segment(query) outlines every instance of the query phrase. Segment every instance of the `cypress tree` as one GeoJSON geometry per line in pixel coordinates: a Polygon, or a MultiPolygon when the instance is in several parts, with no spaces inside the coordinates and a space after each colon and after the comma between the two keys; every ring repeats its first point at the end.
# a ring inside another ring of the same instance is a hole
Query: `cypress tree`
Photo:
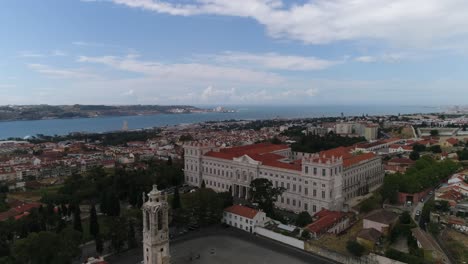
{"type": "Polygon", "coordinates": [[[83,232],[81,220],[81,213],[80,209],[79,204],[78,204],[74,206],[73,217],[73,224],[74,230],[81,232],[83,232]]]}
{"type": "Polygon", "coordinates": [[[91,208],[89,222],[90,233],[95,239],[99,234],[99,224],[96,211],[95,205],[93,204],[91,208]]]}
{"type": "Polygon", "coordinates": [[[174,192],[172,203],[172,209],[177,209],[181,207],[181,204],[179,190],[177,186],[176,185],[174,192]]]}
{"type": "Polygon", "coordinates": [[[206,188],[206,185],[204,180],[202,180],[201,187],[202,188],[206,188]]]}
{"type": "Polygon", "coordinates": [[[127,245],[128,243],[128,248],[133,248],[137,247],[137,244],[135,236],[135,230],[133,220],[129,220],[128,227],[128,238],[127,245]]]}
{"type": "Polygon", "coordinates": [[[100,236],[98,235],[99,236],[95,237],[95,242],[96,250],[100,255],[103,251],[103,242],[100,236]]]}

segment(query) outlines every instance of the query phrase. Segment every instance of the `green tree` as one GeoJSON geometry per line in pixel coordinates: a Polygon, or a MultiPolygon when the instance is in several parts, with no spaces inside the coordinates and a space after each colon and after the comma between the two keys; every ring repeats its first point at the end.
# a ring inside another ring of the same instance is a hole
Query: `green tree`
{"type": "Polygon", "coordinates": [[[99,234],[96,238],[95,236],[95,244],[96,252],[99,252],[97,253],[102,254],[103,250],[103,242],[99,234]]]}
{"type": "Polygon", "coordinates": [[[311,215],[306,211],[300,212],[296,219],[296,226],[303,227],[311,223],[312,223],[312,219],[311,215]]]}
{"type": "Polygon", "coordinates": [[[258,178],[251,181],[250,188],[250,194],[252,203],[257,203],[260,208],[270,217],[274,215],[274,204],[277,200],[280,195],[286,190],[282,187],[274,187],[271,181],[267,179],[263,178],[258,178]]]}
{"type": "Polygon", "coordinates": [[[434,145],[430,147],[429,150],[434,153],[442,153],[442,149],[441,149],[440,145],[434,145]]]}
{"type": "Polygon", "coordinates": [[[202,180],[201,187],[202,188],[206,188],[206,185],[204,180],[202,180]]]}
{"type": "Polygon", "coordinates": [[[113,249],[120,253],[128,238],[128,226],[124,217],[114,217],[112,222],[111,223],[110,228],[110,232],[109,236],[111,241],[111,245],[113,249]]]}
{"type": "Polygon", "coordinates": [[[400,216],[400,223],[403,224],[410,224],[412,220],[411,221],[411,217],[408,211],[404,211],[400,216]]]}
{"type": "Polygon", "coordinates": [[[416,144],[414,145],[413,146],[413,151],[422,152],[426,150],[426,146],[421,144],[416,144]]]}
{"type": "Polygon", "coordinates": [[[362,256],[365,250],[365,249],[362,245],[355,241],[348,241],[346,247],[349,252],[354,255],[359,257],[362,256]]]}
{"type": "Polygon", "coordinates": [[[77,255],[79,251],[79,233],[70,229],[66,229],[59,234],[43,231],[36,233],[32,233],[26,238],[15,241],[12,251],[14,256],[18,263],[45,264],[52,264],[71,263],[73,257],[77,255]]]}
{"type": "Polygon", "coordinates": [[[81,212],[79,204],[78,204],[74,206],[73,211],[73,226],[74,230],[75,230],[82,233],[83,232],[81,220],[81,212]]]}
{"type": "Polygon", "coordinates": [[[169,156],[166,163],[168,166],[172,166],[173,164],[172,158],[173,157],[169,156]]]}
{"type": "Polygon", "coordinates": [[[301,234],[301,238],[304,238],[302,239],[307,240],[311,238],[310,232],[307,230],[303,230],[301,234]]]}
{"type": "Polygon", "coordinates": [[[90,233],[93,237],[93,238],[97,239],[96,238],[99,234],[99,224],[97,215],[95,205],[93,204],[90,211],[89,225],[90,233]]]}
{"type": "Polygon", "coordinates": [[[430,131],[430,135],[434,137],[439,136],[439,131],[435,129],[434,129],[430,131]]]}
{"type": "Polygon", "coordinates": [[[173,197],[172,202],[172,209],[177,209],[181,207],[181,203],[180,199],[179,188],[176,186],[175,188],[173,197]]]}
{"type": "Polygon", "coordinates": [[[128,223],[128,227],[127,242],[128,248],[133,248],[137,247],[137,243],[135,235],[135,229],[134,225],[133,220],[129,220],[128,223]]]}
{"type": "Polygon", "coordinates": [[[420,157],[420,156],[419,152],[415,151],[413,151],[409,154],[409,158],[414,161],[419,159],[420,157]]]}

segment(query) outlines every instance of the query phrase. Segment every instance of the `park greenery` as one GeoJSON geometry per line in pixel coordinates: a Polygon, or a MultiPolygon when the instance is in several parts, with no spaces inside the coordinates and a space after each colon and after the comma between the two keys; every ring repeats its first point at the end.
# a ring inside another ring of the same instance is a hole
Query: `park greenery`
{"type": "Polygon", "coordinates": [[[464,149],[457,152],[457,153],[459,160],[464,161],[468,160],[468,148],[465,147],[464,149]]]}
{"type": "Polygon", "coordinates": [[[416,193],[436,186],[444,179],[445,179],[454,173],[459,169],[460,165],[449,159],[439,162],[428,156],[423,156],[410,168],[403,174],[399,173],[388,175],[385,176],[383,186],[381,190],[382,197],[386,200],[388,199],[390,203],[397,203],[397,192],[410,193],[416,193]]]}
{"type": "MultiPolygon", "coordinates": [[[[140,169],[120,168],[108,170],[99,167],[82,174],[77,174],[68,178],[60,188],[55,188],[53,192],[44,192],[41,202],[45,205],[31,211],[29,215],[17,220],[11,219],[0,223],[0,263],[70,263],[80,252],[77,246],[94,239],[97,252],[104,252],[104,241],[109,241],[112,250],[118,252],[124,249],[137,246],[136,230],[141,230],[141,214],[139,209],[142,204],[142,193],[150,191],[153,184],[158,184],[160,190],[183,184],[182,164],[169,162],[150,161],[147,165],[148,169],[144,170],[140,169]],[[49,245],[47,249],[43,249],[44,245],[49,245]]],[[[200,192],[187,194],[193,197],[181,197],[183,207],[176,210],[194,211],[190,218],[196,217],[201,223],[209,223],[218,222],[222,214],[222,208],[229,200],[225,194],[217,194],[211,190],[207,189],[200,192]],[[196,203],[197,208],[193,210],[194,205],[189,203],[196,203]]],[[[184,220],[179,218],[179,222],[184,220]]]]}
{"type": "Polygon", "coordinates": [[[319,152],[325,150],[336,148],[342,146],[351,146],[358,143],[366,142],[366,139],[362,137],[346,137],[338,135],[332,132],[329,133],[324,136],[314,135],[305,135],[300,132],[300,134],[297,130],[291,129],[283,133],[293,138],[296,142],[291,145],[292,150],[294,151],[312,153],[319,152]]]}

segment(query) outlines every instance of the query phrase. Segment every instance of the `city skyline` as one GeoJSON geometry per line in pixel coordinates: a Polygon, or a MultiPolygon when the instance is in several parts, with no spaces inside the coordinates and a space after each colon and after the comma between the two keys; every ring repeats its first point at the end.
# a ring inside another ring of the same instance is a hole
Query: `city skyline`
{"type": "Polygon", "coordinates": [[[229,104],[233,105],[278,104],[288,105],[353,104],[433,105],[466,104],[465,90],[467,57],[466,42],[468,35],[467,3],[460,1],[370,1],[319,0],[305,1],[255,0],[238,2],[223,0],[175,1],[123,0],[48,1],[41,2],[7,1],[0,10],[0,29],[6,41],[0,43],[0,104],[187,104],[200,105],[229,104]]]}

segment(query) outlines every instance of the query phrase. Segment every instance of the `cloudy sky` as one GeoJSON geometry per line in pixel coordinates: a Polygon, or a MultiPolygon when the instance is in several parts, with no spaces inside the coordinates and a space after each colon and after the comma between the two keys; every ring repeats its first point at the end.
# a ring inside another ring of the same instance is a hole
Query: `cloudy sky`
{"type": "Polygon", "coordinates": [[[0,104],[190,104],[346,104],[430,105],[468,104],[468,0],[201,0],[4,0],[0,5],[0,104]]]}

